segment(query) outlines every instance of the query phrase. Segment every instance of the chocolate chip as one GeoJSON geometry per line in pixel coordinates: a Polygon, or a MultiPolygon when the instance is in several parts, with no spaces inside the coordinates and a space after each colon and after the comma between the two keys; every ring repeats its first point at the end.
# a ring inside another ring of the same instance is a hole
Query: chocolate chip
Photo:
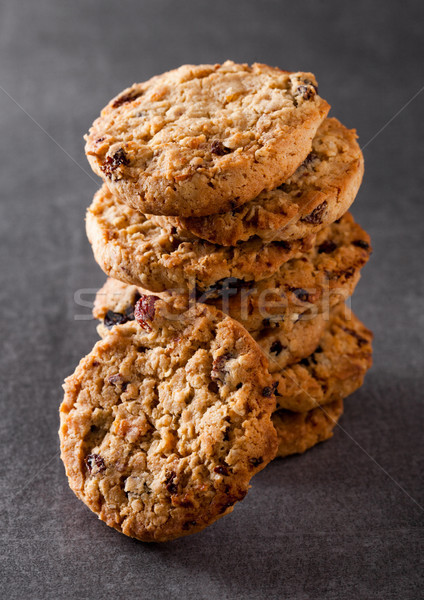
{"type": "Polygon", "coordinates": [[[176,476],[176,472],[166,473],[165,487],[170,494],[176,494],[178,489],[176,484],[174,483],[173,482],[176,476]]]}
{"type": "Polygon", "coordinates": [[[364,240],[359,239],[354,241],[353,240],[352,244],[357,247],[367,250],[370,248],[369,244],[364,240]]]}
{"type": "Polygon", "coordinates": [[[327,240],[320,244],[318,248],[318,252],[319,254],[323,253],[328,254],[332,253],[337,247],[337,246],[334,242],[330,240],[327,240]]]}
{"type": "Polygon", "coordinates": [[[183,530],[187,530],[191,527],[197,525],[197,522],[193,520],[194,521],[188,521],[183,524],[183,530]]]}
{"type": "Polygon", "coordinates": [[[124,104],[132,102],[136,99],[140,97],[143,93],[142,91],[137,92],[133,91],[130,91],[130,92],[123,94],[116,99],[112,104],[112,108],[117,108],[123,105],[124,104]]]}
{"type": "Polygon", "coordinates": [[[308,100],[314,97],[316,93],[315,86],[313,85],[301,85],[297,87],[297,88],[294,95],[297,96],[301,96],[304,100],[308,100]]]}
{"type": "Polygon", "coordinates": [[[106,314],[103,322],[105,326],[109,329],[116,325],[122,324],[126,323],[129,319],[127,315],[123,313],[114,312],[110,310],[108,310],[106,314]]]}
{"type": "Polygon", "coordinates": [[[227,373],[226,366],[227,362],[233,357],[228,353],[223,354],[225,355],[220,356],[213,361],[211,373],[211,377],[213,380],[217,380],[223,383],[225,379],[227,373]]]}
{"type": "Polygon", "coordinates": [[[259,458],[253,458],[249,459],[249,462],[253,465],[251,466],[256,467],[263,463],[263,458],[261,457],[257,457],[259,458]]]}
{"type": "Polygon", "coordinates": [[[301,221],[304,222],[315,225],[318,224],[322,223],[322,219],[325,211],[327,207],[327,201],[325,201],[320,204],[308,215],[302,218],[301,221]]]}
{"type": "Polygon", "coordinates": [[[135,318],[141,327],[147,331],[151,331],[152,329],[149,323],[152,321],[155,315],[155,304],[159,297],[152,295],[141,295],[139,300],[136,303],[134,309],[134,314],[135,318]]]}
{"type": "Polygon", "coordinates": [[[225,476],[228,476],[229,474],[227,467],[220,465],[214,468],[214,470],[215,473],[225,476]]]}
{"type": "Polygon", "coordinates": [[[270,350],[270,352],[276,354],[277,357],[285,347],[283,346],[279,340],[275,340],[271,345],[270,350]]]}
{"type": "Polygon", "coordinates": [[[123,149],[119,148],[112,156],[108,156],[100,167],[107,177],[112,178],[113,173],[121,166],[129,166],[130,162],[123,149]]]}
{"type": "Polygon", "coordinates": [[[216,155],[221,156],[225,155],[231,152],[231,149],[225,147],[221,141],[213,141],[211,147],[211,152],[216,155]]]}
{"type": "Polygon", "coordinates": [[[243,384],[244,383],[240,382],[236,385],[236,390],[238,390],[242,388],[243,384]]]}
{"type": "Polygon", "coordinates": [[[94,453],[86,456],[85,461],[86,466],[89,472],[92,473],[93,469],[97,469],[98,472],[103,472],[106,470],[106,466],[103,459],[100,455],[94,453]]]}

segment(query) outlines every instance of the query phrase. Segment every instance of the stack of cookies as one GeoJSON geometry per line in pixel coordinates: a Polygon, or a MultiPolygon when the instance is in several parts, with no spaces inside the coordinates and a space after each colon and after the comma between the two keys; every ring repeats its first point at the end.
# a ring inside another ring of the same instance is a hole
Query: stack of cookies
{"type": "Polygon", "coordinates": [[[96,260],[108,277],[93,306],[101,339],[65,383],[65,398],[61,408],[61,450],[71,488],[106,524],[143,541],[163,541],[199,531],[230,511],[246,495],[251,477],[276,457],[302,452],[330,436],[343,411],[343,400],[361,385],[371,362],[371,333],[344,304],[353,292],[371,252],[369,237],[348,211],[360,186],[364,161],[354,131],[346,129],[336,118],[327,118],[330,106],[318,94],[317,80],[311,73],[289,72],[257,63],[250,67],[228,61],[222,65],[184,66],[127,89],[106,106],[86,137],[86,151],[91,167],[104,181],[87,213],[87,231],[96,260]]]}

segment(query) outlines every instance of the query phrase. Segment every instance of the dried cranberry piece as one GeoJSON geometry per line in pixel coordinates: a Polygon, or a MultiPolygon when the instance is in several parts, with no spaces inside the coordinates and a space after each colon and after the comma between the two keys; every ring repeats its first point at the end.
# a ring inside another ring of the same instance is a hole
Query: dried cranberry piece
{"type": "Polygon", "coordinates": [[[228,476],[229,474],[227,467],[223,466],[224,465],[220,465],[214,468],[214,470],[215,473],[225,476],[228,476]]]}
{"type": "Polygon", "coordinates": [[[302,218],[301,221],[314,225],[322,223],[322,221],[323,215],[327,207],[327,201],[325,201],[320,204],[308,215],[302,218]]]}
{"type": "Polygon", "coordinates": [[[120,166],[129,166],[130,162],[123,149],[119,148],[112,156],[108,156],[100,167],[107,177],[111,178],[115,170],[120,166]]]}
{"type": "Polygon", "coordinates": [[[357,247],[367,250],[370,248],[369,244],[364,240],[359,239],[354,241],[353,240],[352,244],[357,247]]]}
{"type": "Polygon", "coordinates": [[[330,240],[325,240],[318,248],[318,253],[322,253],[329,254],[333,252],[337,247],[337,246],[334,242],[330,240]]]}
{"type": "Polygon", "coordinates": [[[135,318],[141,327],[147,331],[151,331],[152,329],[149,323],[152,321],[155,315],[155,304],[159,297],[152,295],[141,295],[139,300],[136,303],[134,309],[134,314],[135,318]]]}
{"type": "Polygon", "coordinates": [[[221,141],[213,141],[211,147],[211,152],[216,155],[221,156],[225,155],[231,152],[231,149],[227,148],[221,141]]]}
{"type": "Polygon", "coordinates": [[[94,453],[86,456],[85,461],[86,466],[90,473],[92,473],[93,469],[97,468],[97,471],[101,473],[105,471],[106,470],[106,466],[103,459],[100,455],[94,453]]]}
{"type": "Polygon", "coordinates": [[[178,489],[176,484],[174,482],[175,477],[176,479],[176,474],[175,472],[171,472],[166,474],[165,486],[167,490],[170,494],[176,494],[178,489]]]}
{"type": "Polygon", "coordinates": [[[226,353],[221,356],[217,358],[213,361],[211,373],[211,377],[213,380],[217,380],[223,383],[225,379],[227,372],[226,367],[226,363],[233,357],[228,353],[226,353]]]}
{"type": "Polygon", "coordinates": [[[124,104],[132,102],[136,99],[143,95],[142,91],[137,92],[133,91],[130,91],[130,92],[123,94],[116,99],[112,104],[112,108],[117,108],[123,105],[124,104]]]}

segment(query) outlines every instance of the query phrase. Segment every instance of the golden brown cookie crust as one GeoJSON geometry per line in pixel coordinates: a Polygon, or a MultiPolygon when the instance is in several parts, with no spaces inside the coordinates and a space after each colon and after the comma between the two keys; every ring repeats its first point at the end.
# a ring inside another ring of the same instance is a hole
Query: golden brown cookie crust
{"type": "Polygon", "coordinates": [[[310,356],[274,375],[276,382],[277,407],[296,412],[305,412],[315,408],[345,398],[361,386],[365,375],[372,365],[372,334],[354,314],[342,303],[330,311],[328,325],[314,353],[310,356]]]}
{"type": "Polygon", "coordinates": [[[300,413],[292,412],[285,410],[278,410],[273,414],[272,421],[277,433],[279,445],[277,453],[277,457],[285,457],[290,455],[303,453],[319,443],[329,439],[333,436],[333,431],[337,424],[343,412],[343,400],[339,399],[322,407],[318,407],[309,411],[300,413]]]}
{"type": "Polygon", "coordinates": [[[189,289],[205,290],[218,281],[230,277],[251,280],[262,279],[271,275],[285,262],[301,250],[307,249],[312,245],[314,237],[288,242],[274,242],[264,246],[259,238],[242,243],[234,248],[221,246],[207,242],[187,232],[178,234],[177,229],[169,224],[161,225],[149,217],[133,209],[111,194],[105,185],[96,194],[92,203],[87,212],[86,225],[88,237],[93,249],[95,259],[106,274],[127,283],[134,284],[154,292],[160,292],[177,288],[181,293],[189,289]]]}
{"type": "Polygon", "coordinates": [[[289,177],[309,153],[316,130],[329,111],[329,105],[318,95],[315,77],[310,73],[292,73],[260,64],[246,65],[228,61],[221,65],[185,65],[127,89],[111,101],[103,110],[86,137],[86,154],[95,173],[102,177],[111,190],[135,208],[145,213],[169,215],[200,216],[233,209],[254,198],[264,189],[272,189],[289,177]]]}
{"type": "Polygon", "coordinates": [[[275,407],[275,399],[266,360],[254,341],[238,323],[211,307],[200,305],[183,314],[161,300],[141,299],[137,306],[137,320],[116,327],[83,358],[73,374],[64,381],[65,396],[61,408],[61,453],[71,487],[78,497],[107,524],[127,535],[145,541],[164,541],[201,530],[229,511],[247,493],[250,479],[275,456],[277,445],[276,434],[271,422],[271,414],[275,407]]]}
{"type": "Polygon", "coordinates": [[[321,124],[312,143],[312,150],[293,175],[280,186],[272,190],[263,192],[256,198],[229,212],[202,217],[185,218],[181,217],[161,217],[162,220],[169,219],[175,225],[211,242],[230,246],[257,236],[265,242],[300,239],[317,232],[341,217],[350,207],[359,189],[362,179],[364,166],[362,153],[356,139],[356,131],[345,128],[336,118],[328,118],[321,124]]]}
{"type": "MultiPolygon", "coordinates": [[[[279,371],[288,365],[296,362],[312,353],[318,345],[327,323],[323,313],[310,318],[300,318],[295,321],[289,319],[279,322],[277,326],[264,327],[256,331],[250,331],[252,336],[266,355],[270,357],[269,366],[271,373],[279,371]]],[[[100,321],[97,329],[100,336],[105,337],[113,326],[127,322],[134,319],[134,306],[141,295],[148,294],[145,290],[108,278],[103,287],[97,292],[93,308],[93,316],[100,321]]],[[[188,305],[190,300],[183,297],[174,298],[181,307],[188,305]]]]}

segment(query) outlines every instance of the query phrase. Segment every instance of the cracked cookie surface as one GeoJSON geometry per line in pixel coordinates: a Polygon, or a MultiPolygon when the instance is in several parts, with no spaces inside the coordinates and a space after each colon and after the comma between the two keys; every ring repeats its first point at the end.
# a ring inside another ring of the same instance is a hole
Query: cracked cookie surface
{"type": "Polygon", "coordinates": [[[168,215],[198,216],[231,210],[254,198],[265,189],[273,189],[292,174],[309,153],[316,130],[328,113],[329,105],[318,95],[315,77],[310,73],[292,73],[261,64],[245,65],[228,61],[221,65],[186,65],[126,89],[104,108],[86,136],[86,154],[92,169],[106,182],[110,189],[135,208],[145,213],[168,215]]]}
{"type": "Polygon", "coordinates": [[[321,124],[312,143],[312,150],[293,175],[276,189],[262,192],[258,197],[229,212],[196,218],[161,217],[161,223],[168,219],[175,225],[211,242],[224,245],[232,245],[258,236],[265,242],[280,240],[288,241],[306,237],[338,219],[348,210],[358,191],[362,179],[364,166],[362,153],[356,140],[356,131],[345,128],[337,119],[329,118],[321,124]]]}
{"type": "Polygon", "coordinates": [[[260,470],[275,456],[278,441],[270,418],[275,405],[272,383],[265,358],[250,335],[236,322],[213,308],[198,304],[188,311],[181,311],[159,299],[151,296],[140,298],[135,307],[136,320],[116,326],[81,362],[64,384],[65,394],[61,409],[61,454],[72,490],[102,520],[124,534],[146,541],[164,541],[199,531],[232,510],[234,504],[245,496],[252,476],[260,470]]]}

